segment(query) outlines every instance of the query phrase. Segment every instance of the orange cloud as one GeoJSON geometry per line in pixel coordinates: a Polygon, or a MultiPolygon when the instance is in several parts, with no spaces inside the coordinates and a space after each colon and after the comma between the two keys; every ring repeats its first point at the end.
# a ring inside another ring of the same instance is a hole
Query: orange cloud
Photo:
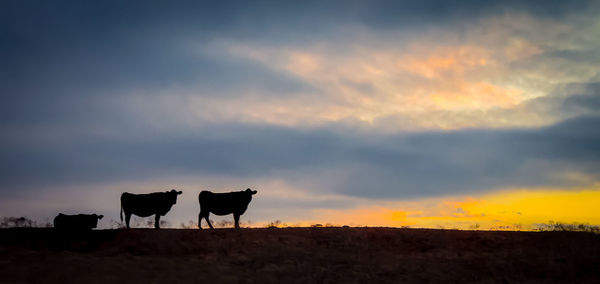
{"type": "Polygon", "coordinates": [[[507,108],[515,106],[522,101],[521,96],[523,90],[502,87],[483,82],[467,83],[469,82],[456,82],[455,89],[446,91],[442,90],[432,93],[430,97],[432,104],[440,109],[451,110],[467,110],[471,109],[486,110],[492,108],[507,108]]]}
{"type": "Polygon", "coordinates": [[[488,65],[491,60],[491,50],[485,48],[474,46],[450,46],[438,48],[419,45],[415,45],[408,54],[402,56],[398,61],[398,67],[408,72],[417,74],[427,78],[443,77],[449,75],[462,75],[471,69],[488,65]],[[428,50],[425,52],[422,50],[428,50]]]}
{"type": "MultiPolygon", "coordinates": [[[[494,108],[513,108],[529,96],[524,90],[487,76],[491,72],[504,77],[503,71],[495,55],[504,53],[488,47],[468,43],[463,45],[438,45],[428,42],[415,40],[404,49],[364,47],[347,48],[340,52],[333,43],[321,43],[312,47],[278,48],[255,46],[246,46],[232,43],[229,52],[233,55],[260,62],[270,68],[299,78],[316,89],[317,93],[306,93],[282,97],[274,96],[266,98],[257,93],[235,98],[236,101],[202,102],[202,105],[210,105],[212,109],[220,109],[226,106],[248,121],[263,122],[293,126],[312,125],[345,120],[355,120],[370,124],[380,118],[396,116],[406,117],[404,128],[417,128],[427,125],[432,128],[452,129],[472,126],[479,127],[493,119],[481,112],[494,108]],[[464,119],[454,119],[455,115],[437,116],[430,114],[436,111],[482,113],[482,117],[470,115],[467,125],[464,119]],[[405,124],[412,121],[412,125],[405,124]]],[[[534,46],[522,41],[518,46],[533,50],[534,46]]]]}
{"type": "Polygon", "coordinates": [[[513,12],[483,19],[475,25],[467,27],[439,27],[415,34],[404,31],[375,32],[362,29],[352,29],[354,36],[338,40],[322,38],[318,41],[306,41],[302,45],[221,39],[200,45],[198,52],[231,60],[250,60],[303,86],[284,91],[264,87],[260,82],[242,89],[224,90],[233,93],[215,97],[200,85],[197,92],[184,93],[176,86],[149,102],[144,94],[130,104],[139,116],[153,118],[152,125],[165,125],[164,117],[174,112],[178,113],[175,123],[194,125],[214,121],[241,121],[246,123],[271,124],[293,127],[317,127],[334,123],[342,123],[352,127],[390,132],[469,128],[538,127],[551,124],[567,118],[551,106],[539,103],[532,107],[526,101],[555,93],[557,86],[592,81],[600,69],[595,65],[582,59],[564,57],[543,53],[554,50],[594,50],[598,42],[585,40],[597,25],[597,17],[590,18],[586,24],[544,19],[527,14],[513,12]]]}

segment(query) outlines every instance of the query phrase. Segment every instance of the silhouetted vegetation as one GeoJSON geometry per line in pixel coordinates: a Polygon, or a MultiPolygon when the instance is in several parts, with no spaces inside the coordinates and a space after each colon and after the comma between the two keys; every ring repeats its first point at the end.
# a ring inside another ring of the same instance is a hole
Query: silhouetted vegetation
{"type": "Polygon", "coordinates": [[[191,220],[190,220],[186,223],[181,222],[179,228],[186,229],[193,229],[197,228],[197,223],[191,220]]]}
{"type": "MultiPolygon", "coordinates": [[[[135,217],[131,219],[131,225],[136,228],[150,228],[154,227],[155,217],[135,217]]],[[[160,227],[170,227],[171,223],[169,221],[163,220],[159,220],[160,227]]],[[[124,225],[119,225],[121,226],[119,227],[126,228],[126,226],[124,225]]]]}
{"type": "Polygon", "coordinates": [[[267,223],[265,227],[268,228],[279,228],[288,227],[286,223],[284,223],[280,220],[274,220],[276,221],[272,221],[268,223],[267,223]]]}
{"type": "Polygon", "coordinates": [[[596,225],[592,225],[585,223],[574,223],[568,224],[559,222],[549,221],[549,224],[537,224],[536,229],[540,231],[556,231],[579,232],[583,232],[600,233],[600,226],[596,225]]]}
{"type": "Polygon", "coordinates": [[[2,228],[23,227],[34,227],[34,221],[31,220],[25,217],[3,217],[1,222],[0,223],[0,227],[2,228]]]}
{"type": "Polygon", "coordinates": [[[234,222],[230,220],[221,220],[215,223],[215,227],[220,228],[234,227],[234,222]]]}
{"type": "Polygon", "coordinates": [[[469,229],[472,230],[477,230],[481,227],[480,226],[477,222],[476,224],[473,224],[469,226],[469,229]]]}
{"type": "Polygon", "coordinates": [[[0,228],[21,228],[44,227],[50,227],[53,225],[49,222],[47,222],[39,223],[26,217],[17,217],[11,216],[9,217],[2,217],[0,221],[0,228]]]}
{"type": "MultiPolygon", "coordinates": [[[[230,228],[234,226],[234,225],[233,221],[229,220],[222,220],[216,221],[211,219],[211,223],[213,223],[215,228],[230,228]]],[[[197,229],[199,225],[195,222],[191,220],[190,220],[186,223],[181,222],[179,228],[184,229],[197,229]]],[[[250,226],[251,222],[252,221],[248,221],[244,222],[240,221],[240,226],[242,227],[246,227],[250,226]]]]}
{"type": "Polygon", "coordinates": [[[520,224],[514,224],[510,225],[498,225],[492,226],[488,229],[490,230],[495,231],[521,231],[522,229],[522,225],[520,224]]]}

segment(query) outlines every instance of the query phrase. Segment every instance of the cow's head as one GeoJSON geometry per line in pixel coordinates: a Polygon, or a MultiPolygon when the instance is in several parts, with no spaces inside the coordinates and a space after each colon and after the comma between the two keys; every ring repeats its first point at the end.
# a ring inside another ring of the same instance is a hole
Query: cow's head
{"type": "Polygon", "coordinates": [[[257,193],[257,192],[255,189],[254,191],[249,188],[247,188],[244,192],[250,195],[253,195],[257,193]]]}
{"type": "Polygon", "coordinates": [[[170,195],[168,196],[173,199],[171,199],[172,204],[176,204],[177,196],[183,193],[181,192],[183,191],[177,191],[174,189],[173,189],[170,191],[165,192],[170,195]]]}

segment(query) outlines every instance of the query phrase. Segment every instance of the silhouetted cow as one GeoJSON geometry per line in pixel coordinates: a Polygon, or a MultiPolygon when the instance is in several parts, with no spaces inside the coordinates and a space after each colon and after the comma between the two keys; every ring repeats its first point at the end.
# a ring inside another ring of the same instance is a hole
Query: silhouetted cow
{"type": "Polygon", "coordinates": [[[98,220],[103,218],[103,215],[92,214],[88,214],[68,215],[61,213],[54,218],[54,225],[55,229],[60,230],[67,230],[80,231],[91,230],[97,227],[98,220]]]}
{"type": "Polygon", "coordinates": [[[258,193],[248,188],[244,191],[225,193],[215,193],[208,191],[203,191],[199,194],[200,212],[198,219],[198,225],[199,229],[202,229],[201,224],[201,219],[204,218],[212,230],[213,227],[209,219],[209,213],[212,213],[216,215],[223,215],[234,214],[235,228],[239,228],[239,218],[247,209],[248,205],[252,199],[252,195],[258,193]]]}
{"type": "Polygon", "coordinates": [[[182,194],[182,191],[177,191],[173,188],[171,191],[150,193],[148,194],[133,194],[125,192],[121,195],[121,223],[123,220],[123,213],[125,213],[125,217],[127,228],[130,228],[130,218],[132,214],[142,217],[147,217],[155,214],[155,228],[159,229],[160,216],[164,216],[176,202],[178,195],[182,194]]]}

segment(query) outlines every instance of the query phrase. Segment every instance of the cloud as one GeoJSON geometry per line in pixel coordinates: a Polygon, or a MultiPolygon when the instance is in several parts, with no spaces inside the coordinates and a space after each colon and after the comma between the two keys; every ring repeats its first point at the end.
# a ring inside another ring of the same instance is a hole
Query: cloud
{"type": "MultiPolygon", "coordinates": [[[[598,68],[596,52],[599,42],[585,39],[598,33],[585,27],[595,26],[596,18],[584,13],[561,21],[551,18],[537,17],[520,11],[496,15],[476,20],[476,24],[469,26],[454,25],[421,31],[359,29],[353,36],[335,41],[318,41],[301,45],[271,45],[252,42],[236,41],[224,42],[223,47],[233,56],[258,62],[273,69],[304,81],[320,91],[318,104],[310,94],[302,93],[285,101],[267,99],[256,102],[243,101],[244,105],[262,113],[263,122],[296,126],[320,124],[348,120],[354,120],[392,131],[428,129],[456,129],[474,127],[527,127],[549,125],[565,118],[553,113],[539,113],[523,106],[538,98],[546,97],[566,85],[591,83],[597,80],[598,68]]],[[[261,117],[252,117],[259,122],[261,117]]]]}
{"type": "Polygon", "coordinates": [[[545,96],[565,84],[590,82],[598,72],[597,39],[595,4],[589,3],[542,5],[538,3],[499,2],[449,4],[442,1],[364,2],[325,3],[315,6],[304,3],[263,3],[232,5],[189,3],[134,5],[109,1],[92,7],[75,3],[64,9],[37,3],[5,3],[2,30],[2,60],[10,67],[0,70],[1,118],[4,123],[24,127],[73,121],[85,121],[98,127],[111,128],[115,124],[106,114],[135,125],[146,123],[162,125],[165,118],[179,122],[168,126],[179,128],[217,122],[272,124],[293,127],[317,127],[336,122],[352,121],[391,131],[431,129],[458,129],[468,127],[513,127],[549,125],[558,121],[553,114],[541,115],[520,109],[521,115],[504,115],[527,100],[545,96]]]}
{"type": "Polygon", "coordinates": [[[373,134],[368,136],[358,136],[325,129],[311,131],[272,127],[221,126],[226,132],[212,131],[208,128],[196,135],[184,137],[159,137],[124,140],[96,139],[93,135],[80,140],[52,142],[40,140],[26,144],[3,143],[1,157],[3,161],[1,178],[3,191],[40,186],[59,187],[63,184],[90,184],[162,177],[214,174],[236,178],[282,179],[296,187],[321,194],[328,193],[370,198],[399,198],[466,193],[507,187],[580,186],[595,182],[599,169],[600,152],[596,146],[600,139],[596,125],[600,120],[597,116],[576,118],[545,128],[495,131],[491,130],[473,130],[392,135],[373,134]]]}

